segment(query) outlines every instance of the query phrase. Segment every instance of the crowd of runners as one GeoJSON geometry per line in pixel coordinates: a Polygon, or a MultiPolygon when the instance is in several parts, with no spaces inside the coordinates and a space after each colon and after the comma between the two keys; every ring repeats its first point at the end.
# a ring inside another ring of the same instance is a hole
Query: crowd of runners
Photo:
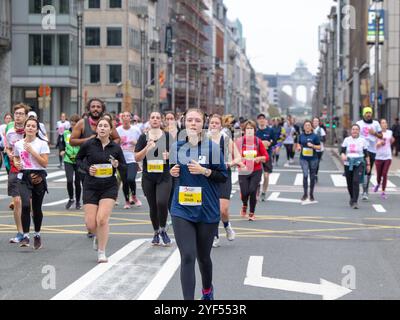
{"type": "MultiPolygon", "coordinates": [[[[220,245],[218,229],[221,221],[229,241],[235,241],[235,232],[230,221],[230,206],[233,172],[238,172],[241,202],[240,216],[251,222],[256,221],[256,207],[259,201],[265,202],[269,184],[269,176],[278,164],[282,148],[286,153],[285,167],[293,164],[297,151],[303,175],[303,194],[301,201],[316,201],[315,191],[327,133],[319,118],[310,119],[299,125],[293,116],[269,119],[265,114],[259,114],[255,120],[237,119],[232,115],[205,115],[200,109],[189,109],[183,114],[152,112],[146,122],[126,111],[117,116],[107,113],[104,102],[96,98],[89,101],[84,115],[62,115],[57,123],[59,167],[65,170],[69,200],[65,206],[68,211],[73,205],[79,210],[83,206],[88,237],[92,237],[98,263],[107,263],[106,249],[109,236],[109,219],[118,200],[119,191],[122,184],[123,209],[143,206],[137,195],[136,176],[141,171],[142,189],[148,204],[153,236],[151,243],[155,246],[170,246],[172,242],[168,234],[169,218],[173,228],[174,238],[181,255],[181,280],[184,299],[195,299],[195,262],[197,258],[202,277],[203,299],[213,300],[211,249],[220,245]]],[[[48,189],[46,178],[50,151],[47,133],[34,112],[26,104],[16,104],[12,111],[4,116],[4,124],[0,126],[2,161],[8,174],[8,194],[11,198],[10,207],[13,211],[17,234],[9,241],[23,247],[42,248],[41,228],[43,219],[42,203],[48,189]],[[33,241],[30,234],[31,216],[34,228],[33,241]]],[[[391,163],[393,145],[398,149],[398,133],[388,129],[387,120],[374,121],[372,108],[364,108],[362,120],[352,126],[351,133],[342,143],[341,154],[352,208],[357,209],[361,183],[363,187],[362,200],[368,200],[371,174],[375,163],[378,183],[372,192],[381,191],[381,199],[386,199],[387,177],[391,163]]]]}

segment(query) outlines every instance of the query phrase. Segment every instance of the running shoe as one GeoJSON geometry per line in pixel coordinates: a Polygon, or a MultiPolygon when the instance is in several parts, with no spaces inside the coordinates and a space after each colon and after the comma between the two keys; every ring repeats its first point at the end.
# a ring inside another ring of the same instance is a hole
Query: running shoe
{"type": "Polygon", "coordinates": [[[226,236],[229,241],[234,241],[235,239],[235,233],[232,227],[231,226],[230,222],[229,225],[225,228],[226,232],[226,236]]]}
{"type": "Polygon", "coordinates": [[[387,200],[388,198],[387,194],[384,192],[382,192],[381,195],[381,199],[383,200],[387,200]]]}
{"type": "Polygon", "coordinates": [[[99,249],[98,254],[98,263],[107,263],[108,261],[108,260],[104,251],[100,251],[99,249]]]}
{"type": "Polygon", "coordinates": [[[353,203],[352,206],[352,208],[356,210],[359,209],[358,203],[353,203]]]}
{"type": "Polygon", "coordinates": [[[124,209],[131,209],[131,206],[129,201],[126,201],[125,206],[124,204],[124,209]]]}
{"type": "Polygon", "coordinates": [[[152,242],[152,245],[155,246],[159,246],[160,244],[160,237],[158,232],[157,231],[154,235],[152,242]]]}
{"type": "Polygon", "coordinates": [[[10,243],[19,243],[23,240],[24,236],[22,233],[18,232],[16,235],[16,237],[10,239],[9,242],[10,243]]]}
{"type": "Polygon", "coordinates": [[[34,241],[33,248],[34,250],[38,250],[42,248],[42,244],[40,235],[36,235],[35,237],[34,235],[34,241]]]}
{"type": "Polygon", "coordinates": [[[93,249],[94,251],[98,251],[98,240],[96,236],[94,236],[93,239],[93,249]]]}
{"type": "Polygon", "coordinates": [[[206,294],[204,289],[203,291],[202,289],[202,296],[201,300],[214,300],[214,291],[213,287],[211,287],[211,291],[210,292],[206,294]]]}
{"type": "Polygon", "coordinates": [[[251,221],[255,221],[255,214],[253,213],[249,213],[249,217],[248,220],[251,221]]]}
{"type": "Polygon", "coordinates": [[[284,168],[285,166],[286,168],[290,166],[290,163],[288,162],[284,164],[284,168]]]}
{"type": "Polygon", "coordinates": [[[242,208],[240,214],[241,216],[245,218],[246,216],[247,218],[247,206],[242,206],[242,208]]]}
{"type": "Polygon", "coordinates": [[[309,200],[312,202],[316,201],[315,200],[314,196],[312,195],[311,194],[309,200]]]}
{"type": "Polygon", "coordinates": [[[303,198],[302,196],[301,201],[307,201],[308,197],[307,195],[303,195],[303,198]]]}
{"type": "Polygon", "coordinates": [[[220,246],[220,241],[219,237],[215,236],[214,239],[212,247],[215,248],[221,247],[220,246]]]}
{"type": "Polygon", "coordinates": [[[166,231],[164,230],[160,232],[160,235],[162,240],[164,244],[164,246],[169,246],[171,245],[171,241],[166,231]]]}
{"type": "Polygon", "coordinates": [[[29,247],[30,243],[30,241],[29,237],[25,237],[20,241],[20,245],[18,246],[23,247],[29,247]]]}
{"type": "Polygon", "coordinates": [[[379,185],[376,185],[373,189],[374,192],[377,193],[379,189],[379,185]]]}
{"type": "Polygon", "coordinates": [[[65,207],[68,211],[70,209],[74,202],[73,198],[72,200],[71,198],[66,205],[65,207]]]}
{"type": "Polygon", "coordinates": [[[76,202],[76,210],[80,210],[82,207],[80,203],[81,202],[76,202]]]}
{"type": "Polygon", "coordinates": [[[362,195],[362,200],[366,201],[369,200],[368,193],[364,192],[362,195]]]}
{"type": "Polygon", "coordinates": [[[87,238],[91,239],[96,236],[92,233],[90,232],[87,233],[87,238]]]}
{"type": "Polygon", "coordinates": [[[133,199],[134,204],[136,207],[140,207],[142,206],[142,202],[136,197],[138,196],[132,196],[132,201],[133,199]]]}
{"type": "Polygon", "coordinates": [[[267,193],[263,192],[261,194],[261,201],[264,202],[266,201],[266,194],[267,193]]]}

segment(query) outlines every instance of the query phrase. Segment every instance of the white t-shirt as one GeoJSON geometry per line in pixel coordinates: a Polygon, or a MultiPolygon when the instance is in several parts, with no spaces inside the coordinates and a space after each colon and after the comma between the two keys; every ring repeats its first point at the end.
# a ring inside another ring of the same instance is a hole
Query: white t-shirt
{"type": "Polygon", "coordinates": [[[383,133],[383,139],[378,139],[378,142],[383,140],[385,141],[385,145],[383,146],[377,147],[376,158],[376,160],[390,160],[392,159],[391,140],[393,136],[393,132],[391,130],[387,130],[387,131],[383,133]]]}
{"type": "MultiPolygon", "coordinates": [[[[314,129],[314,134],[316,134],[320,139],[321,140],[322,140],[321,138],[326,136],[326,133],[324,129],[318,126],[318,127],[314,129]]],[[[320,140],[321,149],[319,150],[315,150],[318,152],[323,152],[324,150],[324,143],[321,141],[320,140]]]]}
{"type": "Polygon", "coordinates": [[[71,125],[70,127],[70,122],[66,120],[67,121],[62,122],[60,119],[58,122],[57,120],[57,126],[56,124],[57,129],[57,133],[60,135],[63,135],[65,130],[66,130],[70,129],[71,125]]]}
{"type": "Polygon", "coordinates": [[[294,137],[295,129],[293,125],[290,125],[289,127],[288,123],[285,123],[284,126],[284,128],[286,132],[286,138],[284,142],[284,144],[294,144],[294,137]]]}
{"type": "Polygon", "coordinates": [[[5,137],[5,131],[7,124],[3,124],[1,125],[0,126],[0,135],[3,137],[5,137]]]}
{"type": "Polygon", "coordinates": [[[369,133],[369,130],[372,128],[375,132],[379,133],[382,132],[381,126],[380,126],[379,122],[374,120],[371,124],[365,123],[364,120],[361,120],[356,123],[360,126],[360,136],[366,139],[368,143],[368,151],[372,153],[376,153],[376,146],[377,138],[369,133]]]}
{"type": "Polygon", "coordinates": [[[23,139],[24,133],[20,134],[19,134],[16,132],[14,127],[13,127],[9,129],[6,135],[6,141],[5,145],[10,148],[14,151],[15,149],[15,144],[22,139],[23,139]]]}
{"type": "Polygon", "coordinates": [[[125,159],[126,163],[135,163],[135,156],[134,151],[135,147],[130,143],[134,141],[137,142],[141,134],[140,130],[137,127],[131,126],[129,130],[126,130],[121,126],[117,128],[117,131],[121,139],[121,143],[120,143],[125,159]]]}
{"type": "MultiPolygon", "coordinates": [[[[346,148],[346,154],[347,158],[363,158],[364,156],[364,150],[367,150],[368,146],[368,142],[362,137],[360,136],[359,138],[355,139],[351,136],[346,138],[343,142],[342,147],[346,148]]],[[[348,160],[347,162],[346,160],[345,165],[349,165],[349,164],[348,160]]]]}
{"type": "MultiPolygon", "coordinates": [[[[24,149],[25,140],[20,140],[15,144],[15,148],[14,155],[20,157],[22,166],[22,170],[44,170],[47,168],[42,167],[37,161],[29,152],[24,149]]],[[[31,144],[34,150],[40,154],[50,154],[50,150],[47,142],[40,139],[36,138],[31,144]]]]}

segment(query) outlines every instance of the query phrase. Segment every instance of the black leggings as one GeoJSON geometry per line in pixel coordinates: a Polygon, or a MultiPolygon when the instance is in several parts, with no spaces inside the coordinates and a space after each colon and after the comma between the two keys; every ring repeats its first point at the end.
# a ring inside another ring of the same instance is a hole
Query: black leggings
{"type": "Polygon", "coordinates": [[[69,198],[71,201],[74,197],[74,188],[73,186],[75,181],[75,185],[76,201],[77,203],[80,202],[81,196],[81,189],[82,191],[81,182],[81,175],[78,171],[78,167],[76,164],[72,164],[65,162],[64,161],[64,165],[66,174],[67,183],[67,187],[69,198]]]}
{"type": "Polygon", "coordinates": [[[171,192],[172,182],[170,178],[166,181],[158,183],[150,179],[143,175],[142,180],[142,188],[145,196],[146,196],[150,211],[150,217],[153,227],[154,231],[158,231],[161,228],[165,228],[166,226],[168,215],[168,205],[169,197],[171,192]]]}
{"type": "Polygon", "coordinates": [[[292,159],[294,159],[295,153],[294,149],[294,145],[292,144],[285,144],[286,151],[287,155],[287,159],[288,161],[292,159]]]}
{"type": "Polygon", "coordinates": [[[259,170],[254,172],[249,175],[239,175],[239,182],[241,193],[241,197],[243,204],[246,208],[250,197],[250,213],[255,213],[255,210],[257,202],[257,191],[261,181],[263,171],[259,170]]]}
{"type": "MultiPolygon", "coordinates": [[[[363,165],[359,165],[358,167],[354,166],[352,171],[349,170],[349,166],[345,166],[345,172],[347,184],[347,186],[350,197],[352,203],[357,203],[358,201],[360,189],[360,175],[364,169],[363,165]]],[[[368,177],[364,177],[365,180],[368,177]]]]}
{"type": "Polygon", "coordinates": [[[123,191],[125,199],[125,201],[129,201],[129,191],[131,191],[132,195],[136,197],[136,179],[138,168],[138,164],[136,163],[129,163],[126,168],[127,168],[125,173],[121,172],[120,171],[120,175],[123,185],[123,191]]]}
{"type": "Polygon", "coordinates": [[[363,186],[363,191],[366,193],[368,193],[370,181],[371,179],[373,167],[375,163],[376,157],[376,153],[373,153],[368,151],[368,153],[370,160],[370,169],[369,173],[367,170],[365,180],[363,186]]]}
{"type": "Polygon", "coordinates": [[[197,258],[202,279],[202,285],[203,289],[210,289],[212,286],[212,268],[211,251],[214,238],[218,228],[218,223],[213,224],[195,223],[173,216],[172,219],[174,233],[176,242],[180,252],[181,260],[181,269],[180,275],[184,301],[185,300],[194,300],[195,286],[196,282],[195,273],[195,262],[197,258]]]}
{"type": "Polygon", "coordinates": [[[22,204],[21,219],[22,224],[24,233],[29,233],[31,220],[31,198],[32,200],[32,209],[35,232],[40,232],[43,218],[42,205],[44,197],[46,190],[46,184],[44,180],[39,185],[34,185],[32,189],[28,188],[28,185],[22,181],[23,182],[19,182],[19,190],[22,204]]]}
{"type": "Polygon", "coordinates": [[[316,171],[316,176],[318,176],[320,164],[321,160],[322,160],[323,152],[317,152],[318,162],[317,168],[316,171]]]}

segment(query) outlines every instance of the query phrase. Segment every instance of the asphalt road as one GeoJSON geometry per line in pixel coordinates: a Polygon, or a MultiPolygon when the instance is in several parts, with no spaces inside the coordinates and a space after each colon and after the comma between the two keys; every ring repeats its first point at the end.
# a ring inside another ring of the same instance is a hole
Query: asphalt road
{"type": "MultiPolygon", "coordinates": [[[[335,159],[327,152],[324,157],[315,194],[317,204],[304,204],[299,201],[302,195],[300,168],[296,165],[284,167],[283,151],[279,166],[275,169],[268,195],[269,201],[258,203],[255,222],[249,222],[239,216],[240,204],[238,183],[234,185],[231,204],[231,221],[237,235],[236,241],[228,242],[221,226],[221,247],[213,249],[215,299],[228,300],[256,300],[387,299],[400,299],[400,272],[398,265],[400,254],[400,217],[397,208],[400,197],[400,176],[390,176],[391,188],[388,200],[382,201],[378,195],[373,194],[368,202],[362,202],[360,210],[349,209],[347,192],[343,184],[342,170],[335,159]]],[[[63,201],[67,199],[66,186],[63,173],[56,166],[56,157],[52,156],[49,172],[49,193],[44,197],[45,211],[42,234],[44,248],[35,253],[31,248],[23,249],[8,243],[9,238],[15,235],[12,213],[8,208],[9,202],[3,170],[0,174],[0,299],[156,299],[169,300],[182,299],[179,275],[179,255],[175,244],[170,248],[152,247],[148,244],[152,234],[147,205],[138,180],[138,191],[144,207],[122,210],[122,192],[119,206],[115,208],[110,221],[111,230],[107,253],[111,257],[108,265],[96,266],[96,254],[92,249],[91,240],[87,239],[82,210],[66,210],[63,201]]],[[[196,270],[197,294],[200,299],[200,273],[196,270]]]]}

